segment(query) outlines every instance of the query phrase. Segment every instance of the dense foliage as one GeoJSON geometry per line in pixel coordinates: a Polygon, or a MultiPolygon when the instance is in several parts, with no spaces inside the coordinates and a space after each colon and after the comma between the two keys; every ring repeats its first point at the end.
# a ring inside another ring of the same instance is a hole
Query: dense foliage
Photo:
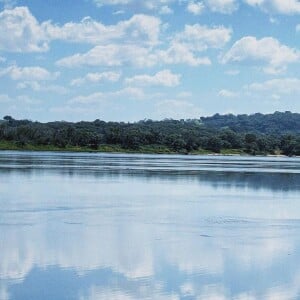
{"type": "Polygon", "coordinates": [[[142,151],[147,147],[154,152],[175,152],[186,153],[206,151],[217,153],[221,152],[259,154],[271,154],[300,155],[300,114],[293,114],[289,112],[281,113],[277,112],[269,115],[258,114],[250,115],[226,115],[222,116],[218,114],[211,117],[189,120],[172,120],[168,119],[161,121],[144,120],[135,123],[113,122],[105,122],[98,119],[92,122],[81,122],[73,123],[64,121],[43,123],[26,120],[16,120],[9,116],[4,117],[3,121],[0,121],[0,142],[14,145],[19,148],[24,148],[28,145],[43,147],[53,147],[61,149],[75,148],[97,150],[106,145],[115,145],[125,150],[142,151]]]}
{"type": "Polygon", "coordinates": [[[244,115],[246,114],[236,116],[232,114],[225,115],[221,115],[217,114],[211,117],[202,117],[201,119],[204,124],[217,128],[223,128],[227,127],[234,131],[239,132],[250,132],[262,134],[280,134],[280,135],[289,133],[294,134],[300,134],[300,114],[287,111],[286,113],[277,112],[270,114],[264,114],[258,113],[251,115],[244,115]]]}

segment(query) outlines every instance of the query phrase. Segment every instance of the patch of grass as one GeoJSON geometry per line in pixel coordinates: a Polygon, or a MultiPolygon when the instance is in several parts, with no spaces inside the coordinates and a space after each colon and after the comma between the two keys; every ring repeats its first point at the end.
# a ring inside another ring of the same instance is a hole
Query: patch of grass
{"type": "MultiPolygon", "coordinates": [[[[161,145],[146,145],[142,146],[137,149],[129,149],[125,148],[120,145],[115,145],[103,144],[98,147],[98,149],[93,149],[89,147],[70,146],[62,147],[58,147],[51,145],[35,145],[29,144],[21,145],[16,142],[4,141],[0,141],[0,150],[7,150],[30,151],[53,151],[76,152],[89,152],[118,153],[129,153],[152,154],[182,154],[203,155],[216,154],[211,151],[202,149],[194,150],[188,153],[184,150],[180,150],[176,151],[165,146],[161,145]]],[[[223,149],[217,154],[224,155],[247,155],[242,149],[223,149]]]]}
{"type": "Polygon", "coordinates": [[[0,141],[0,150],[19,150],[19,145],[18,147],[15,143],[6,141],[0,141]]]}
{"type": "Polygon", "coordinates": [[[197,149],[199,150],[194,150],[190,152],[190,154],[197,155],[204,155],[213,154],[213,152],[208,150],[202,149],[197,149]]]}
{"type": "Polygon", "coordinates": [[[143,153],[149,153],[166,154],[173,154],[177,152],[171,150],[167,147],[162,145],[144,145],[146,146],[142,146],[139,151],[143,153]]]}
{"type": "Polygon", "coordinates": [[[70,151],[79,152],[88,151],[92,151],[92,149],[78,147],[72,146],[68,146],[64,148],[58,147],[51,145],[35,145],[29,144],[21,145],[17,143],[13,142],[5,141],[0,141],[0,150],[10,150],[29,151],[70,151]]]}
{"type": "Polygon", "coordinates": [[[222,149],[220,152],[220,154],[225,155],[246,155],[246,153],[242,150],[244,149],[222,149]]]}
{"type": "Polygon", "coordinates": [[[164,146],[158,145],[150,145],[142,146],[138,149],[130,149],[124,148],[119,145],[110,145],[104,144],[99,146],[98,149],[93,149],[88,147],[70,146],[62,147],[58,147],[51,145],[35,145],[29,144],[21,145],[15,142],[4,141],[0,141],[0,150],[7,150],[30,151],[55,151],[78,152],[93,152],[116,153],[149,153],[166,154],[177,153],[172,151],[168,148],[164,146]]]}

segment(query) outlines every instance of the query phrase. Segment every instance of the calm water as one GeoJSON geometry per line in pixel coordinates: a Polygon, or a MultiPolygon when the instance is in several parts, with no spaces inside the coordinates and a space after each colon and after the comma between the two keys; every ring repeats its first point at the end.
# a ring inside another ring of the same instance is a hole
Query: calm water
{"type": "Polygon", "coordinates": [[[238,300],[255,299],[300,299],[300,159],[274,158],[255,158],[188,156],[85,154],[0,152],[0,300],[59,300],[72,299],[87,300],[110,299],[234,299],[238,300]]]}

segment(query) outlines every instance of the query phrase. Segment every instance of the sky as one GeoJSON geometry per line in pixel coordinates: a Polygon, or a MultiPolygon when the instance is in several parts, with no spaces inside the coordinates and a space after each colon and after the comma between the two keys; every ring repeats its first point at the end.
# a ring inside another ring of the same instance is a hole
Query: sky
{"type": "Polygon", "coordinates": [[[300,1],[294,0],[94,0],[0,0],[0,117],[10,115],[17,119],[27,119],[43,121],[63,120],[72,121],[101,119],[107,121],[136,121],[144,119],[160,120],[165,118],[182,119],[195,118],[216,114],[270,113],[276,111],[300,112],[300,1]]]}

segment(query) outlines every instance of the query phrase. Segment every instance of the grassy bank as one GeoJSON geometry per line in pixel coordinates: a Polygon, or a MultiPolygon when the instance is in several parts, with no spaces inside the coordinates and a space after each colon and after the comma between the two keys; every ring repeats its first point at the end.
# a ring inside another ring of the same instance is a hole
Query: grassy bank
{"type": "Polygon", "coordinates": [[[70,146],[62,147],[58,147],[51,145],[34,145],[30,144],[20,145],[14,142],[0,141],[0,150],[7,150],[30,151],[54,151],[77,152],[96,152],[119,153],[147,153],[168,154],[183,153],[179,151],[178,152],[170,150],[169,148],[159,145],[150,145],[142,146],[138,149],[128,149],[124,148],[119,145],[100,145],[97,150],[89,147],[70,146]]]}
{"type": "MultiPolygon", "coordinates": [[[[94,149],[87,147],[69,146],[63,147],[58,147],[51,145],[35,145],[29,144],[23,145],[13,142],[4,141],[0,141],[0,150],[6,150],[29,151],[54,151],[77,152],[89,152],[118,153],[128,153],[161,154],[184,154],[201,155],[216,154],[210,151],[202,149],[192,151],[188,153],[184,150],[180,151],[175,151],[165,146],[159,145],[148,145],[142,146],[138,149],[128,149],[124,148],[119,145],[99,145],[98,149],[94,149]]],[[[242,149],[225,149],[217,154],[227,155],[247,155],[242,149]]]]}

